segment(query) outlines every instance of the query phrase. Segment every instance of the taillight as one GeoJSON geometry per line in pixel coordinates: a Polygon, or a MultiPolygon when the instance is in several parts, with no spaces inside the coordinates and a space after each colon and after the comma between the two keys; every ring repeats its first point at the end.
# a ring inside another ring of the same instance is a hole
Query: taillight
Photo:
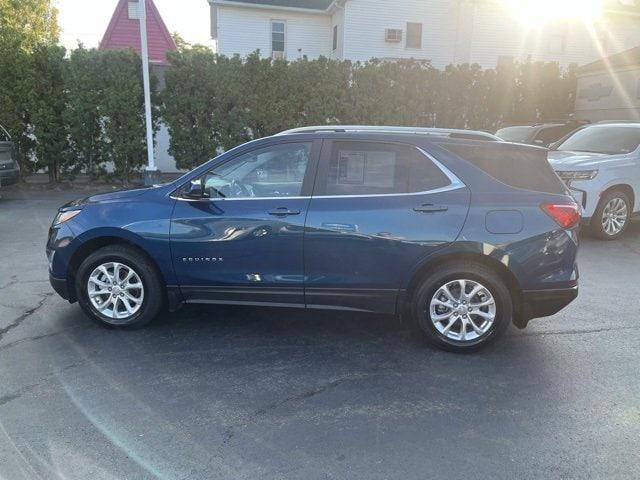
{"type": "Polygon", "coordinates": [[[578,225],[581,219],[579,207],[576,203],[570,202],[565,203],[545,203],[541,205],[542,210],[552,217],[560,226],[566,229],[572,228],[578,225]]]}

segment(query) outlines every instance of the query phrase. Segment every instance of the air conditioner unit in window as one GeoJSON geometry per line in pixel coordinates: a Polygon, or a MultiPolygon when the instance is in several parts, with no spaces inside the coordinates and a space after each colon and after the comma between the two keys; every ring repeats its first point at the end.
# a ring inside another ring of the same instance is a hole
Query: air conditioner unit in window
{"type": "Polygon", "coordinates": [[[386,29],[385,32],[385,40],[386,42],[397,43],[402,42],[403,30],[401,29],[386,29]]]}
{"type": "Polygon", "coordinates": [[[273,51],[272,54],[272,58],[278,60],[284,60],[285,58],[285,52],[283,51],[273,51]]]}

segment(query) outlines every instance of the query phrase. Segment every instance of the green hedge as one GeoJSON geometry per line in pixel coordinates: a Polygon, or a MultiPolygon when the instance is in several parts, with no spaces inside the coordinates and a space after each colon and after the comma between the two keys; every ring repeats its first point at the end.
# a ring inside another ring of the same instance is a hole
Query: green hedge
{"type": "MultiPolygon", "coordinates": [[[[473,65],[451,66],[439,71],[428,62],[408,60],[355,63],[324,58],[289,62],[261,58],[257,52],[245,59],[218,56],[205,47],[185,47],[169,56],[173,65],[165,74],[166,87],[160,95],[153,95],[156,122],[165,122],[171,134],[170,151],[180,168],[191,168],[214,156],[216,152],[228,149],[248,140],[273,134],[288,128],[314,124],[374,124],[451,127],[493,130],[505,123],[547,120],[565,117],[573,111],[576,84],[574,68],[563,72],[555,63],[516,63],[493,70],[473,65]]],[[[79,48],[67,54],[63,48],[47,44],[28,50],[0,49],[0,122],[9,128],[21,147],[23,171],[27,173],[46,168],[52,182],[84,171],[93,175],[105,175],[105,165],[112,161],[116,176],[126,182],[146,163],[141,65],[139,57],[132,51],[102,51],[79,48]]]]}
{"type": "Polygon", "coordinates": [[[166,73],[166,88],[162,95],[162,116],[171,133],[171,152],[180,168],[190,168],[210,158],[216,151],[225,150],[249,139],[270,135],[289,128],[315,124],[357,124],[431,126],[493,130],[506,123],[559,119],[573,112],[576,83],[574,67],[564,72],[554,63],[514,63],[495,69],[483,69],[476,65],[449,66],[443,70],[436,69],[428,62],[409,60],[356,63],[324,59],[287,62],[261,58],[257,52],[246,59],[220,57],[205,48],[185,48],[170,56],[174,67],[166,73]]]}
{"type": "Polygon", "coordinates": [[[64,48],[53,45],[38,45],[29,51],[3,51],[0,44],[0,122],[7,127],[20,147],[23,174],[46,169],[52,182],[84,172],[97,176],[106,176],[105,165],[110,161],[114,168],[114,176],[127,183],[131,177],[146,161],[146,150],[141,60],[134,51],[102,51],[79,48],[67,55],[64,48]]]}

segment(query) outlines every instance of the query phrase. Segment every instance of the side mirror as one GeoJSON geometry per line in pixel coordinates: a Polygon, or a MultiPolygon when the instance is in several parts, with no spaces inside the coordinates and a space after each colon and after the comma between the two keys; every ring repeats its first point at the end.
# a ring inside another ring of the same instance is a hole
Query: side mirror
{"type": "Polygon", "coordinates": [[[557,150],[557,149],[560,144],[560,142],[554,142],[550,144],[549,143],[548,148],[550,150],[557,150]]]}
{"type": "Polygon", "coordinates": [[[201,179],[191,180],[184,188],[182,194],[185,198],[197,200],[202,199],[204,194],[204,190],[201,179]]]}

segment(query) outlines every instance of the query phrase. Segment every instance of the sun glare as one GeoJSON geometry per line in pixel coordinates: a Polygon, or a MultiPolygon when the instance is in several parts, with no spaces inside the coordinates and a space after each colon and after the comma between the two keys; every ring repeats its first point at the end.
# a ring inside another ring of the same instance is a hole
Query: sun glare
{"type": "Polygon", "coordinates": [[[518,21],[527,26],[532,27],[542,26],[547,23],[560,20],[574,20],[587,22],[591,22],[598,19],[601,15],[602,11],[602,0],[504,0],[518,21]]]}

